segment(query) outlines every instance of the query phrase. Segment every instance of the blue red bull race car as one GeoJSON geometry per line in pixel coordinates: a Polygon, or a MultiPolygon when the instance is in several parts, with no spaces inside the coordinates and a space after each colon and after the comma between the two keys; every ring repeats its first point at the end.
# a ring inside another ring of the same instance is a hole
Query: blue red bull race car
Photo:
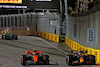
{"type": "Polygon", "coordinates": [[[71,65],[84,64],[90,64],[95,65],[96,62],[95,57],[94,55],[89,55],[85,54],[88,52],[86,51],[71,51],[72,54],[67,55],[66,58],[66,64],[71,65]]]}

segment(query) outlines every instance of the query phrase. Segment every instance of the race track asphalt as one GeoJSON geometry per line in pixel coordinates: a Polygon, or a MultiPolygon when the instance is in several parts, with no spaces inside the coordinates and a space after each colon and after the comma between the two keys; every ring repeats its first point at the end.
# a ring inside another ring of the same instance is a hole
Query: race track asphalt
{"type": "MultiPolygon", "coordinates": [[[[74,67],[74,66],[71,66],[67,65],[66,62],[66,53],[71,53],[69,52],[72,50],[66,45],[63,43],[56,43],[52,41],[46,40],[38,37],[30,36],[18,36],[18,40],[4,40],[0,39],[0,67],[74,67]],[[21,65],[21,63],[20,56],[26,53],[25,52],[25,51],[32,50],[34,49],[41,50],[43,51],[43,54],[48,54],[50,58],[50,65],[31,65],[25,66],[21,65]],[[65,53],[63,52],[67,52],[65,53]]],[[[75,66],[75,67],[95,67],[94,65],[77,65],[79,66],[75,66]]]]}

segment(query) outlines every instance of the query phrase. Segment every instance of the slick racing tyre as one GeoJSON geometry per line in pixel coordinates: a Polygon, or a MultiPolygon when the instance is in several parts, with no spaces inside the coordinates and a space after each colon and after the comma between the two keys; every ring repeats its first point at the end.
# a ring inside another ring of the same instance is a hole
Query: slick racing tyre
{"type": "Polygon", "coordinates": [[[45,54],[44,59],[45,64],[47,64],[48,66],[49,62],[49,57],[50,56],[46,55],[45,54]]]}
{"type": "Polygon", "coordinates": [[[26,55],[22,55],[21,58],[21,63],[22,65],[26,65],[27,58],[26,55]]]}
{"type": "Polygon", "coordinates": [[[7,39],[7,36],[5,34],[5,39],[7,39]]]}
{"type": "Polygon", "coordinates": [[[17,35],[12,35],[12,39],[18,40],[18,39],[17,35]]]}
{"type": "Polygon", "coordinates": [[[15,36],[15,40],[18,40],[18,38],[16,34],[15,36]]]}
{"type": "Polygon", "coordinates": [[[69,60],[66,60],[66,62],[68,65],[72,65],[73,57],[73,55],[69,55],[69,60]]]}
{"type": "Polygon", "coordinates": [[[95,65],[95,56],[91,55],[89,55],[89,59],[90,59],[92,65],[95,65]]]}

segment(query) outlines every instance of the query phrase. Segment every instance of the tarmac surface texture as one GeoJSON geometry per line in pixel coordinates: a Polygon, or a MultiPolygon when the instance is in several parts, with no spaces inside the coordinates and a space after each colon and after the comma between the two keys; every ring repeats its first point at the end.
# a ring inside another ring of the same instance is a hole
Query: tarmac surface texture
{"type": "Polygon", "coordinates": [[[70,53],[71,50],[73,50],[69,48],[66,44],[62,43],[55,43],[55,42],[44,39],[38,37],[30,36],[18,36],[18,40],[4,40],[0,39],[0,67],[96,67],[93,65],[82,65],[74,66],[70,66],[66,64],[66,53],[70,53]],[[50,65],[29,65],[27,66],[21,65],[21,61],[20,59],[21,55],[24,55],[25,53],[25,51],[32,50],[34,49],[38,50],[43,51],[43,54],[45,54],[49,55],[50,59],[50,65]]]}

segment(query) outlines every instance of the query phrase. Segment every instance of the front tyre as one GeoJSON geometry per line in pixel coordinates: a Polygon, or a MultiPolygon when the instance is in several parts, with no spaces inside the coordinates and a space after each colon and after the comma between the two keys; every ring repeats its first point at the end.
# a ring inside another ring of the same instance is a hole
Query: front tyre
{"type": "Polygon", "coordinates": [[[21,58],[21,63],[22,65],[26,65],[27,58],[26,55],[22,55],[21,58]]]}
{"type": "Polygon", "coordinates": [[[4,39],[4,35],[2,35],[2,39],[4,39]]]}

